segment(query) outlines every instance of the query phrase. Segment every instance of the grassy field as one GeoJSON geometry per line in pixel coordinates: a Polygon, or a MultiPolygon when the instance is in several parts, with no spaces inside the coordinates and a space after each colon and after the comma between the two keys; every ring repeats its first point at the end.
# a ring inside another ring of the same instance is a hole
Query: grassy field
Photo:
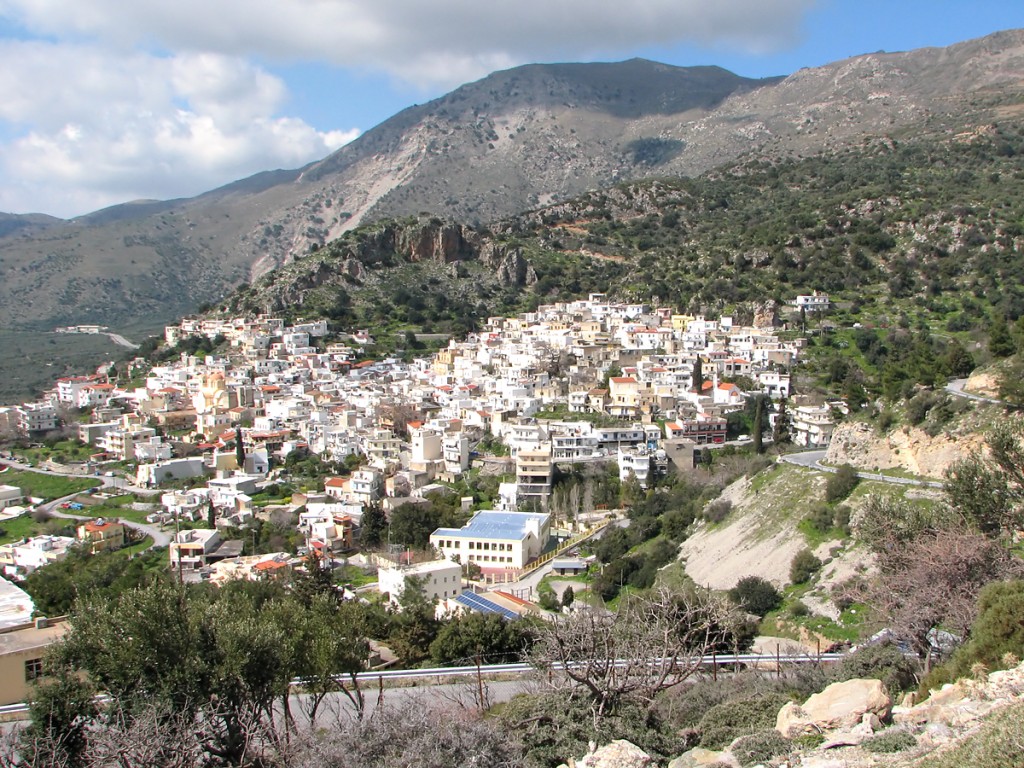
{"type": "Polygon", "coordinates": [[[47,475],[29,471],[21,471],[8,468],[0,473],[0,484],[12,485],[20,488],[25,495],[46,500],[51,500],[99,486],[102,482],[96,478],[84,477],[70,477],[47,475]]]}
{"type": "Polygon", "coordinates": [[[45,524],[37,523],[29,514],[25,514],[18,517],[0,522],[0,544],[6,544],[39,534],[45,532],[45,524]]]}

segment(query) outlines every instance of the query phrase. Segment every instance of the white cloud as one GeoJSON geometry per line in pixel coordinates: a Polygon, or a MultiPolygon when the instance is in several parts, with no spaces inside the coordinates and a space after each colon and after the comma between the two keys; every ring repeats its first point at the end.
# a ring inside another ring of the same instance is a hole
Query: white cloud
{"type": "Polygon", "coordinates": [[[0,12],[40,34],[85,36],[124,46],[157,44],[173,50],[213,51],[234,56],[256,55],[386,71],[415,84],[425,86],[454,85],[492,71],[496,65],[620,55],[644,46],[688,43],[709,46],[728,45],[752,52],[775,50],[797,39],[803,17],[815,4],[815,0],[637,0],[520,0],[515,3],[481,3],[477,0],[222,0],[131,0],[0,0],[0,12]]]}
{"type": "Polygon", "coordinates": [[[193,195],[264,169],[294,168],[324,156],[358,135],[358,131],[319,132],[298,118],[275,116],[287,93],[282,81],[241,59],[215,54],[188,54],[160,57],[138,53],[119,55],[90,46],[7,41],[0,48],[0,118],[25,130],[0,148],[0,178],[17,181],[0,182],[0,210],[38,210],[70,216],[116,202],[142,197],[163,198],[193,195]]]}
{"type": "Polygon", "coordinates": [[[281,79],[254,61],[322,64],[390,75],[406,83],[429,89],[447,88],[520,63],[621,58],[641,48],[685,43],[760,51],[783,47],[798,38],[802,18],[818,0],[585,0],[528,0],[499,4],[463,0],[143,0],[0,0],[0,20],[23,38],[0,40],[0,187],[0,210],[21,212],[37,210],[69,216],[133,198],[189,196],[264,169],[296,167],[323,156],[355,137],[358,131],[318,131],[298,117],[285,113],[289,93],[281,79]]]}

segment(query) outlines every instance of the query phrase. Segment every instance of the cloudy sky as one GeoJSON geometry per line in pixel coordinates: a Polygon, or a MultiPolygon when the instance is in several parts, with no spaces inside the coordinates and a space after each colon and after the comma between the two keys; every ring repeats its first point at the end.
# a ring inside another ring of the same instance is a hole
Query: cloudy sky
{"type": "Polygon", "coordinates": [[[495,70],[530,62],[619,60],[639,56],[679,65],[718,64],[746,77],[776,75],[862,53],[946,45],[1002,29],[1024,27],[1024,2],[1013,0],[523,0],[504,4],[459,0],[0,0],[0,211],[73,216],[132,199],[190,196],[265,169],[298,167],[323,156],[410,104],[420,103],[495,70]]]}

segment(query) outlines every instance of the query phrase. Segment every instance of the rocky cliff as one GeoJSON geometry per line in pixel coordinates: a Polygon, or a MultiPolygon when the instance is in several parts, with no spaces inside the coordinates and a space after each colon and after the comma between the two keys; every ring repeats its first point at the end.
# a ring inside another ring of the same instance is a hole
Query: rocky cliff
{"type": "Polygon", "coordinates": [[[984,439],[982,434],[964,426],[942,431],[933,436],[920,427],[903,426],[882,435],[869,424],[854,422],[839,425],[834,432],[825,461],[833,465],[848,464],[865,471],[888,470],[901,470],[917,476],[940,479],[951,464],[983,451],[984,439]]]}

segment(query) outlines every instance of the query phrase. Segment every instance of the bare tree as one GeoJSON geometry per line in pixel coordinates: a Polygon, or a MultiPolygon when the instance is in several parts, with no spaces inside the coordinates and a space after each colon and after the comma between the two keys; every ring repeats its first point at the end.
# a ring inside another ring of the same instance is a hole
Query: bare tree
{"type": "Polygon", "coordinates": [[[531,653],[532,664],[546,674],[552,686],[581,691],[593,701],[597,719],[625,698],[637,699],[650,705],[659,692],[679,685],[700,669],[706,655],[715,650],[729,650],[732,646],[737,613],[722,601],[701,590],[683,594],[660,590],[648,596],[628,596],[615,614],[593,609],[577,611],[558,619],[543,629],[531,653]]]}
{"type": "Polygon", "coordinates": [[[978,595],[985,585],[994,581],[1021,577],[1024,573],[1024,563],[1015,557],[1000,543],[980,533],[963,528],[942,528],[924,532],[912,539],[879,547],[878,557],[880,576],[867,590],[866,598],[887,621],[890,628],[924,660],[926,674],[930,666],[935,645],[935,631],[943,628],[961,638],[966,637],[976,617],[978,595]]]}

